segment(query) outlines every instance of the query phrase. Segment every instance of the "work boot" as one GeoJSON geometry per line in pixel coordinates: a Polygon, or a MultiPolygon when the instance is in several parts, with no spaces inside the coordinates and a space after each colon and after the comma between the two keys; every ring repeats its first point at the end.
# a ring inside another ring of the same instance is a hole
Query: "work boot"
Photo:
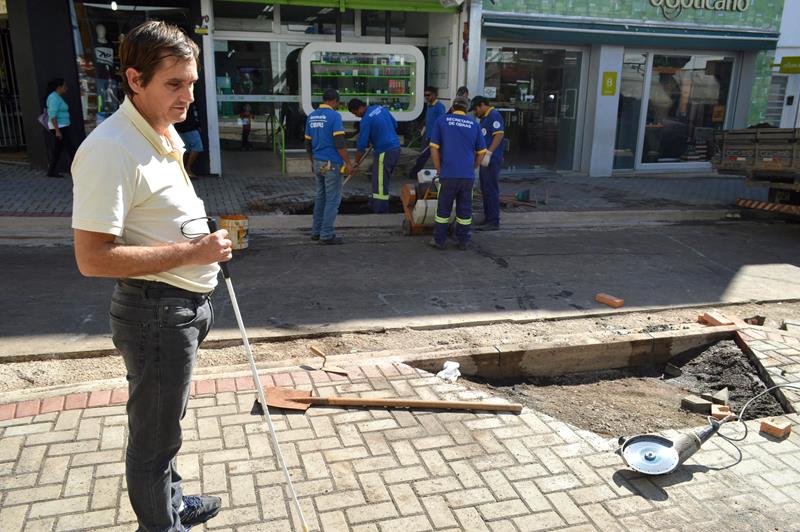
{"type": "Polygon", "coordinates": [[[464,251],[468,250],[471,246],[470,242],[459,242],[457,246],[459,250],[464,251]]]}
{"type": "Polygon", "coordinates": [[[343,244],[344,242],[343,238],[339,236],[335,236],[328,239],[321,239],[320,237],[319,244],[324,245],[334,245],[343,244]]]}
{"type": "Polygon", "coordinates": [[[499,225],[493,224],[485,223],[480,225],[475,228],[478,231],[495,231],[499,230],[499,225]]]}
{"type": "Polygon", "coordinates": [[[221,504],[221,498],[214,496],[183,496],[183,510],[179,513],[181,524],[188,530],[191,526],[204,523],[218,514],[221,504]]]}
{"type": "Polygon", "coordinates": [[[311,240],[315,241],[319,241],[320,240],[320,236],[317,234],[313,234],[310,236],[311,240]]]}
{"type": "Polygon", "coordinates": [[[428,243],[428,245],[439,250],[444,250],[444,244],[442,244],[438,243],[435,239],[431,239],[428,243]]]}

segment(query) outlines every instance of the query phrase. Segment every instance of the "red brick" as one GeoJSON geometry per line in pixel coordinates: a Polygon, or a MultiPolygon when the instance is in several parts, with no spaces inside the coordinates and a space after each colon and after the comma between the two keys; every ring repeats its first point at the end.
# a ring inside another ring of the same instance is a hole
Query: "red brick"
{"type": "Polygon", "coordinates": [[[235,379],[236,389],[240,391],[249,390],[254,390],[255,388],[254,382],[252,377],[246,377],[238,377],[235,379]]]}
{"type": "Polygon", "coordinates": [[[361,369],[365,375],[369,378],[382,378],[383,374],[380,371],[377,366],[363,366],[361,369]]]}
{"type": "Polygon", "coordinates": [[[216,379],[216,388],[218,393],[225,392],[236,392],[236,385],[234,379],[230,378],[226,379],[216,379]]]}
{"type": "Polygon", "coordinates": [[[93,391],[90,395],[87,407],[96,407],[105,406],[109,405],[111,399],[112,391],[110,390],[102,390],[98,391],[93,391]]]}
{"type": "MultiPolygon", "coordinates": [[[[271,375],[276,387],[293,387],[294,385],[291,375],[288,373],[277,373],[271,375]]],[[[262,385],[267,387],[267,385],[262,379],[262,385]]]]}
{"type": "Polygon", "coordinates": [[[10,404],[0,405],[0,421],[8,420],[9,419],[13,419],[16,408],[16,403],[12,403],[10,404]]]}
{"type": "Polygon", "coordinates": [[[88,401],[88,393],[80,393],[78,394],[71,394],[66,397],[64,409],[67,410],[81,409],[86,408],[88,401]]]}
{"type": "Polygon", "coordinates": [[[17,403],[15,417],[19,418],[37,415],[40,410],[40,400],[32,400],[28,401],[22,402],[17,403]]]}
{"type": "Polygon", "coordinates": [[[196,393],[198,396],[201,395],[212,394],[216,393],[216,388],[214,380],[202,380],[196,382],[196,393]]]}
{"type": "Polygon", "coordinates": [[[598,293],[594,299],[599,303],[604,304],[614,308],[618,308],[624,306],[624,299],[618,298],[614,296],[608,294],[602,293],[598,293]]]}
{"type": "Polygon", "coordinates": [[[293,379],[295,384],[299,385],[304,384],[310,384],[311,380],[309,374],[306,372],[293,372],[289,375],[291,375],[293,379]]]}
{"type": "Polygon", "coordinates": [[[41,406],[40,413],[56,412],[64,409],[64,405],[65,399],[62,395],[58,397],[55,397],[44,399],[41,406]]]}
{"type": "Polygon", "coordinates": [[[314,383],[326,383],[331,381],[331,380],[327,372],[322,371],[318,370],[315,370],[310,373],[311,378],[314,383]]]}
{"type": "Polygon", "coordinates": [[[723,419],[732,413],[730,407],[723,405],[715,404],[711,404],[711,416],[718,420],[722,420],[723,419]]]}
{"type": "Polygon", "coordinates": [[[110,404],[122,404],[127,402],[128,398],[128,388],[119,388],[112,391],[111,395],[110,404]]]}
{"type": "Polygon", "coordinates": [[[720,312],[706,312],[699,317],[698,320],[699,322],[704,323],[711,326],[732,325],[735,323],[729,318],[720,312]]]}
{"type": "Polygon", "coordinates": [[[777,420],[773,418],[769,418],[762,421],[760,425],[760,431],[768,434],[776,438],[783,438],[787,436],[791,433],[791,423],[787,420],[777,420]]]}

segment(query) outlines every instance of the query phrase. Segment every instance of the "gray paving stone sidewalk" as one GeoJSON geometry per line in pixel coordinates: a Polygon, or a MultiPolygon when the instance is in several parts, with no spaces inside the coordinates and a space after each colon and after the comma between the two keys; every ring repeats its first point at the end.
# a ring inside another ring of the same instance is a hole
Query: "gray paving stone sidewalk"
{"type": "MultiPolygon", "coordinates": [[[[732,206],[738,197],[766,201],[766,189],[746,187],[743,177],[707,175],[642,176],[594,178],[572,174],[558,174],[551,172],[533,172],[529,174],[510,174],[501,178],[501,191],[506,194],[528,189],[539,210],[647,209],[713,206],[732,206]]],[[[209,214],[264,214],[257,205],[265,200],[274,202],[277,195],[283,203],[309,203],[313,197],[314,184],[310,175],[285,175],[254,177],[227,175],[223,178],[203,177],[194,182],[198,195],[204,199],[209,214]]],[[[0,163],[0,216],[70,216],[72,195],[70,178],[55,179],[46,177],[44,172],[31,170],[24,166],[0,163]]],[[[363,172],[352,179],[343,190],[345,199],[353,197],[365,198],[372,192],[363,172]]],[[[391,194],[397,197],[404,181],[400,175],[391,181],[391,194]]]]}
{"type": "MultiPolygon", "coordinates": [[[[393,411],[312,407],[307,411],[273,416],[285,456],[311,530],[393,531],[464,530],[476,531],[591,530],[796,530],[800,508],[800,436],[796,433],[779,442],[759,434],[754,422],[745,441],[734,446],[717,437],[708,442],[698,454],[674,474],[648,478],[625,469],[609,441],[526,408],[521,415],[431,411],[393,411]]],[[[34,530],[133,530],[135,525],[124,484],[125,411],[123,405],[52,412],[0,422],[0,521],[3,531],[34,530]]],[[[215,531],[298,530],[298,522],[262,421],[249,414],[255,392],[220,391],[204,395],[199,385],[183,423],[185,441],[178,460],[187,493],[216,494],[223,498],[223,511],[204,528],[215,531]]],[[[268,383],[312,390],[319,396],[401,397],[425,399],[485,400],[488,394],[445,382],[402,364],[350,367],[350,378],[298,371],[271,375],[268,383]]]]}

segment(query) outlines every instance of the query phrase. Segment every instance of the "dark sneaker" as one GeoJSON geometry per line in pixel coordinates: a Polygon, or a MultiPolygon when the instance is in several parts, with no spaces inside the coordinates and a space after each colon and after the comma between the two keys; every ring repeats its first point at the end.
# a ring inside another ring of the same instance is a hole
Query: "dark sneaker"
{"type": "Polygon", "coordinates": [[[321,236],[312,234],[311,237],[310,235],[311,240],[316,241],[320,240],[320,237],[321,236]]]}
{"type": "Polygon", "coordinates": [[[428,245],[439,250],[444,250],[444,244],[442,244],[438,243],[435,239],[431,239],[428,243],[428,245]]]}
{"type": "Polygon", "coordinates": [[[343,244],[344,242],[343,238],[338,236],[334,236],[334,237],[327,239],[321,239],[319,240],[319,244],[326,245],[334,245],[343,244]]]}
{"type": "Polygon", "coordinates": [[[484,224],[477,226],[475,229],[478,231],[495,231],[499,230],[499,225],[489,224],[484,224]]]}
{"type": "Polygon", "coordinates": [[[183,496],[184,509],[180,512],[180,520],[182,525],[188,529],[192,526],[204,523],[218,514],[221,504],[221,498],[213,496],[183,496]]]}

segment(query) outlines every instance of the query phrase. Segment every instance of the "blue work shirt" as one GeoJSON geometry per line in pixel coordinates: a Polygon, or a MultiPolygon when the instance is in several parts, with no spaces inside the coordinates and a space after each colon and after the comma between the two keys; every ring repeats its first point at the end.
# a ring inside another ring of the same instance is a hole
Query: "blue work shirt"
{"type": "Polygon", "coordinates": [[[68,105],[65,101],[62,96],[55,91],[54,91],[48,95],[46,102],[48,115],[49,129],[53,130],[52,119],[56,117],[59,128],[65,127],[70,125],[70,117],[68,105]]]}
{"type": "MultiPolygon", "coordinates": [[[[504,133],[504,120],[501,114],[494,107],[490,107],[486,114],[481,118],[480,123],[481,129],[487,149],[490,146],[495,135],[504,133]]],[[[491,155],[491,164],[501,163],[503,158],[502,142],[491,155]]]]}
{"type": "Polygon", "coordinates": [[[358,151],[365,152],[368,144],[372,144],[376,154],[380,154],[400,147],[400,143],[396,133],[397,123],[389,110],[379,105],[372,105],[367,108],[360,122],[357,146],[358,151]]]}
{"type": "Polygon", "coordinates": [[[440,179],[474,179],[474,163],[475,155],[486,151],[486,145],[478,123],[461,111],[455,111],[454,113],[445,115],[435,122],[430,140],[430,147],[439,149],[441,162],[440,179]]]}
{"type": "Polygon", "coordinates": [[[312,153],[313,158],[333,162],[340,166],[344,162],[335,145],[334,137],[345,134],[343,124],[340,113],[327,105],[321,104],[318,108],[309,115],[307,119],[305,133],[305,139],[311,141],[312,153]]]}
{"type": "Polygon", "coordinates": [[[425,123],[426,135],[429,140],[432,136],[432,133],[435,122],[441,117],[446,114],[445,106],[437,100],[432,104],[428,104],[425,117],[425,123]]]}

